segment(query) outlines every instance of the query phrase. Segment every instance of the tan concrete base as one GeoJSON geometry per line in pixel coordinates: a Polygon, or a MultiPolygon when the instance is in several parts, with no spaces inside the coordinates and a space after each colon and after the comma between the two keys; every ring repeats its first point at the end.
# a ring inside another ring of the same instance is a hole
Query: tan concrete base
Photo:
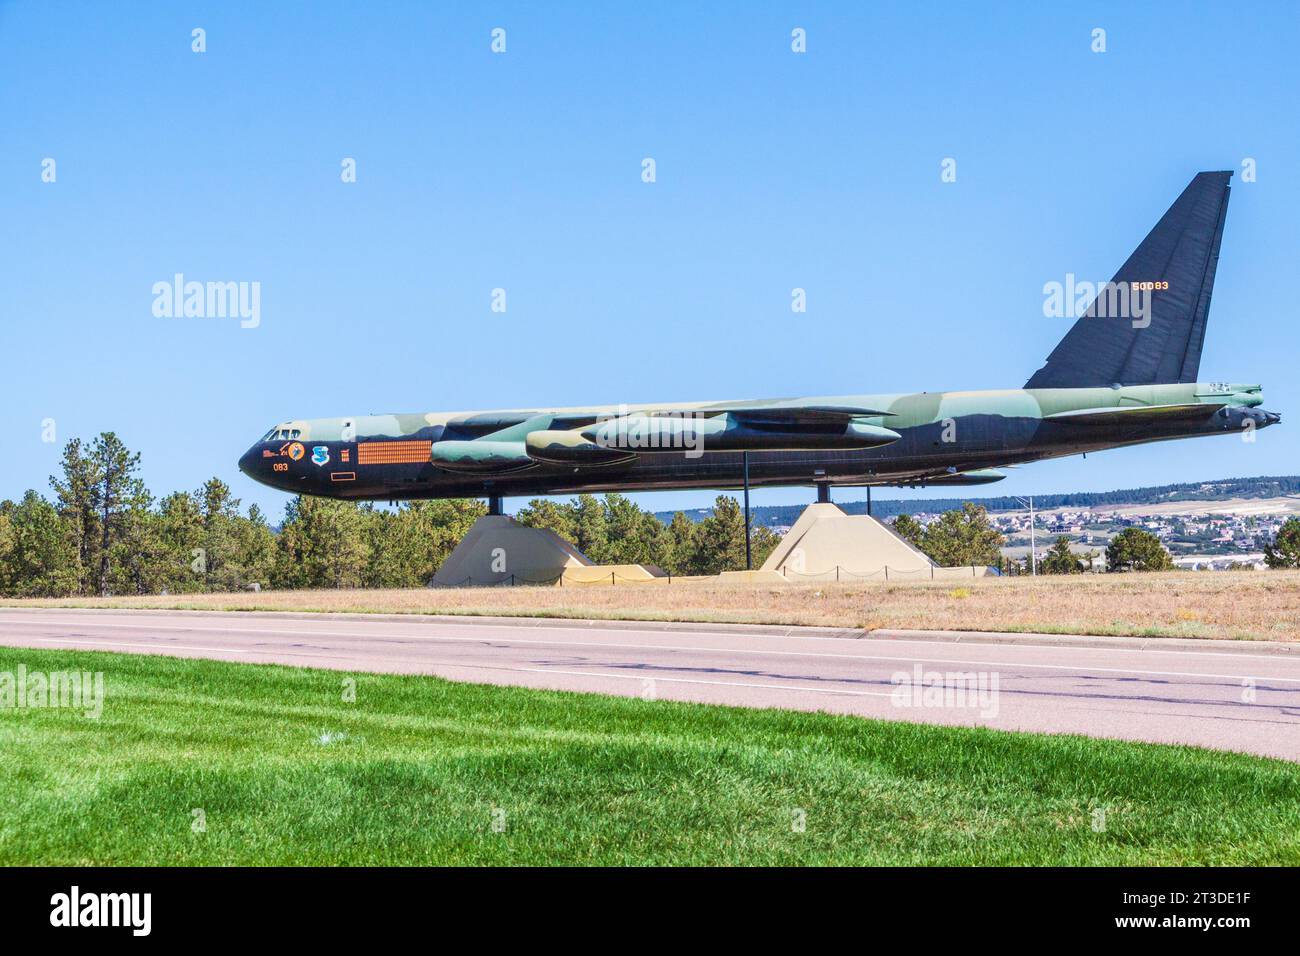
{"type": "Polygon", "coordinates": [[[584,567],[565,567],[561,580],[557,583],[563,586],[605,585],[660,583],[668,583],[669,579],[663,571],[656,566],[632,564],[628,565],[592,565],[584,567]]]}
{"type": "Polygon", "coordinates": [[[507,585],[572,586],[636,583],[652,583],[667,579],[658,567],[638,565],[596,566],[572,544],[551,531],[524,526],[508,516],[488,515],[477,520],[434,576],[430,586],[456,587],[507,585]]]}
{"type": "Polygon", "coordinates": [[[728,571],[721,572],[716,578],[723,583],[746,584],[789,584],[794,583],[777,571],[761,569],[750,570],[728,571]]]}
{"type": "Polygon", "coordinates": [[[848,515],[832,503],[816,503],[807,507],[763,565],[763,570],[777,573],[792,583],[805,583],[976,578],[990,573],[987,567],[942,568],[938,566],[926,555],[874,517],[848,515]]]}

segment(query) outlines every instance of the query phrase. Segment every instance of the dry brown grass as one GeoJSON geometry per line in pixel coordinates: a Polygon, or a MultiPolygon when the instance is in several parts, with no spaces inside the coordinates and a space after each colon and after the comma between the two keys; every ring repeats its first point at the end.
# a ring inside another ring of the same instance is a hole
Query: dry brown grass
{"type": "Polygon", "coordinates": [[[274,592],[16,601],[0,602],[12,605],[33,605],[245,610],[422,613],[819,625],[865,628],[908,628],[1300,641],[1300,572],[1259,571],[1102,575],[1026,578],[990,578],[963,582],[869,583],[769,586],[691,582],[657,585],[274,592]]]}

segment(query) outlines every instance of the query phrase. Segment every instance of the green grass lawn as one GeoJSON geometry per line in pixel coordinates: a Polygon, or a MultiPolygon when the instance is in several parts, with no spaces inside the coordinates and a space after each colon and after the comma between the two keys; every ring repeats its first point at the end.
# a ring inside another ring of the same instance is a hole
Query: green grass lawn
{"type": "Polygon", "coordinates": [[[750,710],[457,684],[430,678],[356,674],[356,702],[343,702],[343,672],[100,653],[0,649],[0,671],[104,671],[107,696],[98,721],[69,710],[0,708],[0,864],[1071,864],[1300,863],[1300,765],[1193,749],[888,723],[836,716],[750,710]],[[1105,832],[1095,832],[1093,810],[1106,809],[1105,832]],[[206,829],[195,833],[195,810],[201,808],[206,829]]]}

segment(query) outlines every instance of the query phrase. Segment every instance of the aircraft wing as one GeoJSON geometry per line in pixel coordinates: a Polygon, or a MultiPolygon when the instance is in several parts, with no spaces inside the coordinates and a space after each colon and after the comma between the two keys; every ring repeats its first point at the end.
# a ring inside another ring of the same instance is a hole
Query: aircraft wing
{"type": "Polygon", "coordinates": [[[514,412],[467,416],[447,423],[450,436],[433,444],[432,462],[448,470],[499,474],[543,463],[582,467],[600,467],[628,463],[642,454],[780,450],[857,449],[877,447],[898,440],[897,432],[862,421],[891,413],[862,406],[750,402],[707,407],[638,408],[623,416],[595,415],[589,412],[514,412]]]}
{"type": "Polygon", "coordinates": [[[1197,420],[1205,418],[1223,408],[1226,403],[1189,403],[1147,406],[1122,406],[1075,410],[1048,415],[1043,420],[1081,426],[1118,426],[1181,420],[1197,420]]]}
{"type": "Polygon", "coordinates": [[[475,440],[481,438],[499,440],[503,433],[523,435],[543,427],[558,428],[574,428],[589,425],[596,421],[598,417],[594,412],[570,413],[551,413],[539,410],[517,410],[513,411],[473,414],[450,419],[446,424],[446,432],[456,440],[475,440]]]}
{"type": "Polygon", "coordinates": [[[885,417],[894,414],[887,411],[858,406],[804,404],[806,405],[737,403],[733,405],[723,405],[707,408],[685,410],[692,414],[707,416],[726,414],[740,421],[757,426],[765,424],[788,426],[844,425],[856,418],[885,417]]]}

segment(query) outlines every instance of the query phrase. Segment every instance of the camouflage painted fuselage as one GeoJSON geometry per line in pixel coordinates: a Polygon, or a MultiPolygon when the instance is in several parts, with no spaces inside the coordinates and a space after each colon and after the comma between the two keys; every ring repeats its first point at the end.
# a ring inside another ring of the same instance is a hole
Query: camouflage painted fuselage
{"type": "Polygon", "coordinates": [[[240,459],[240,468],[259,481],[290,492],[354,499],[509,496],[633,490],[738,487],[746,476],[754,486],[980,484],[1003,477],[992,468],[1134,444],[1203,435],[1234,434],[1253,440],[1256,429],[1278,422],[1280,416],[1262,410],[1259,386],[1196,383],[1230,192],[1231,171],[1199,172],[1021,389],[825,397],[755,401],[387,415],[289,421],[271,430],[240,459]]]}
{"type": "Polygon", "coordinates": [[[1280,418],[1257,408],[1262,403],[1259,386],[1187,383],[1113,387],[1026,389],[843,396],[744,402],[399,414],[285,421],[243,455],[238,467],[256,480],[288,492],[352,499],[390,499],[508,496],[692,488],[727,489],[741,486],[744,466],[742,450],[748,451],[748,476],[752,486],[980,484],[1001,477],[985,469],[1141,443],[1205,435],[1247,436],[1280,418]],[[684,415],[721,423],[692,449],[624,449],[620,460],[557,462],[537,439],[544,432],[558,446],[595,444],[592,422],[644,421],[684,415]],[[844,444],[869,443],[875,447],[825,447],[843,428],[858,429],[844,444]],[[798,417],[835,409],[836,423],[798,417]],[[812,435],[809,449],[793,432],[812,435]]]}

